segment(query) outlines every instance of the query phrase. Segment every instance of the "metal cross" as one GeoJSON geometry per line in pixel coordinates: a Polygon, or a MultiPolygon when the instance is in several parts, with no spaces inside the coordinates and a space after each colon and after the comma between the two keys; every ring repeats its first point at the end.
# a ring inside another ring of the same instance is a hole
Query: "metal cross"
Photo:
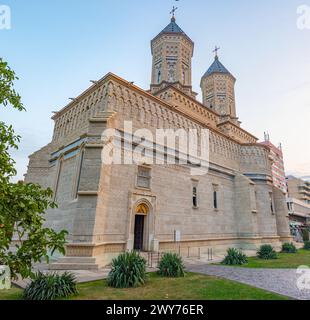
{"type": "Polygon", "coordinates": [[[215,46],[215,50],[213,50],[213,53],[215,53],[215,56],[218,57],[218,52],[220,49],[220,47],[215,46]]]}
{"type": "Polygon", "coordinates": [[[171,12],[169,13],[173,15],[174,18],[175,13],[178,8],[178,7],[173,6],[173,8],[171,12]]]}

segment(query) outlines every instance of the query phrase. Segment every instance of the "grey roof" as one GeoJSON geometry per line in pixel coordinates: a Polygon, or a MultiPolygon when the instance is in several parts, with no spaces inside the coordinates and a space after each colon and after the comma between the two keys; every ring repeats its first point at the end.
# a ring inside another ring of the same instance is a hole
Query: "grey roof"
{"type": "Polygon", "coordinates": [[[164,33],[178,33],[185,34],[183,30],[180,28],[176,22],[175,18],[173,17],[171,20],[170,24],[168,25],[167,26],[167,27],[162,30],[161,34],[164,33]]]}
{"type": "Polygon", "coordinates": [[[176,20],[174,16],[173,18],[172,16],[171,21],[156,37],[152,40],[154,40],[159,36],[163,34],[169,34],[173,33],[176,34],[180,34],[186,37],[189,41],[193,42],[179,26],[176,22],[176,20]]]}
{"type": "Polygon", "coordinates": [[[203,77],[205,77],[209,76],[214,73],[219,73],[228,74],[232,75],[231,74],[224,66],[219,60],[217,56],[216,56],[214,61],[213,63],[204,75],[203,77]]]}

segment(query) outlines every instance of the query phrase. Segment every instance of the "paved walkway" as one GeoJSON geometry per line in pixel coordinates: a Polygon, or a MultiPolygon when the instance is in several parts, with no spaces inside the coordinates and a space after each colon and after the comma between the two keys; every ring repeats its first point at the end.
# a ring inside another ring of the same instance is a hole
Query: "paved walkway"
{"type": "Polygon", "coordinates": [[[296,269],[260,269],[240,268],[210,265],[206,264],[187,264],[187,271],[215,276],[216,276],[246,284],[283,295],[300,300],[310,300],[310,290],[304,290],[300,291],[297,287],[297,280],[301,275],[296,273],[296,269]]]}

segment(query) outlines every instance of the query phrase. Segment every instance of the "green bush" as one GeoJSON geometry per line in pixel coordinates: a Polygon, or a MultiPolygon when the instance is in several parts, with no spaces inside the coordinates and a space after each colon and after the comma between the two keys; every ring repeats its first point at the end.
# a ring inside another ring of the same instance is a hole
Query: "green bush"
{"type": "Polygon", "coordinates": [[[226,256],[222,262],[222,264],[229,265],[242,265],[247,263],[248,261],[247,256],[240,250],[234,248],[230,248],[227,250],[227,254],[226,256]]]}
{"type": "Polygon", "coordinates": [[[258,258],[267,260],[274,259],[278,259],[277,254],[271,245],[262,245],[258,251],[257,254],[258,258]]]}
{"type": "Polygon", "coordinates": [[[146,260],[140,256],[137,252],[134,251],[121,254],[116,258],[112,262],[112,269],[108,276],[107,282],[110,287],[119,288],[124,288],[137,287],[145,284],[147,278],[146,269],[146,260]]]}
{"type": "Polygon", "coordinates": [[[282,252],[285,253],[297,253],[297,249],[293,243],[284,243],[282,246],[282,252]]]}
{"type": "Polygon", "coordinates": [[[182,258],[179,255],[171,253],[165,253],[162,257],[159,263],[159,269],[158,273],[162,276],[167,277],[176,277],[174,278],[180,277],[184,277],[185,275],[185,268],[183,264],[182,258]]]}
{"type": "Polygon", "coordinates": [[[24,291],[23,296],[23,300],[55,300],[65,298],[71,295],[77,294],[76,279],[74,275],[67,272],[61,275],[56,273],[52,274],[44,274],[40,272],[35,275],[35,276],[32,282],[28,285],[24,291]]]}
{"type": "Polygon", "coordinates": [[[306,241],[304,244],[304,249],[306,250],[310,250],[310,241],[306,241]]]}
{"type": "Polygon", "coordinates": [[[309,233],[308,229],[304,229],[302,230],[303,240],[304,242],[308,242],[309,240],[309,233]]]}

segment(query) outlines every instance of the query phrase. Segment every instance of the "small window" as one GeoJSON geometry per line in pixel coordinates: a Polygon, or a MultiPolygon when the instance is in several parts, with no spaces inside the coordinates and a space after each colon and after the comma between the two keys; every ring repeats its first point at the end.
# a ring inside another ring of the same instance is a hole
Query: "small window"
{"type": "Polygon", "coordinates": [[[214,209],[218,209],[218,198],[217,191],[214,191],[213,194],[213,203],[214,209]]]}
{"type": "Polygon", "coordinates": [[[137,186],[140,187],[150,189],[151,185],[151,172],[150,168],[142,167],[138,167],[138,173],[137,182],[137,186]]]}
{"type": "Polygon", "coordinates": [[[157,83],[159,84],[161,80],[161,72],[159,69],[158,74],[157,83]]]}
{"type": "Polygon", "coordinates": [[[271,213],[275,214],[273,213],[275,213],[274,209],[273,194],[274,193],[270,193],[270,203],[271,213]]]}
{"type": "Polygon", "coordinates": [[[197,190],[197,187],[193,187],[193,207],[197,208],[198,206],[197,190]]]}

